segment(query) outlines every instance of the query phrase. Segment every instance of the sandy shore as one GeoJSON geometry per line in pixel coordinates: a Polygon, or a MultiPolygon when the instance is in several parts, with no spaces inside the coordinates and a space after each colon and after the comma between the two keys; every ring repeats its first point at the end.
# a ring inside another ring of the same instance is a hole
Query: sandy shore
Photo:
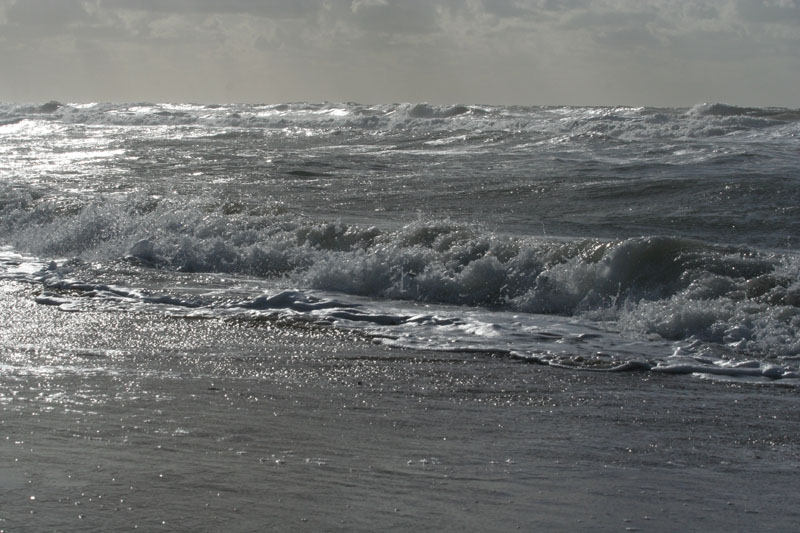
{"type": "Polygon", "coordinates": [[[792,531],[800,521],[800,447],[798,395],[796,388],[714,383],[687,376],[579,373],[483,356],[392,350],[335,331],[273,323],[180,318],[107,309],[72,314],[34,302],[37,287],[0,281],[0,531],[342,531],[413,530],[792,531]]]}

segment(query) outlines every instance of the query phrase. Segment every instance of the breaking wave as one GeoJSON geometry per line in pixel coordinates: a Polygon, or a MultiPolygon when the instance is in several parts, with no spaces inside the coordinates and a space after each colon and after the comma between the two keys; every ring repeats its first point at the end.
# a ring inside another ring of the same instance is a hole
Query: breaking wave
{"type": "Polygon", "coordinates": [[[709,343],[734,352],[763,358],[800,357],[800,260],[792,254],[764,253],[740,247],[721,246],[683,238],[665,236],[612,240],[565,240],[497,235],[478,226],[446,221],[419,220],[393,231],[341,223],[313,221],[268,208],[207,204],[182,205],[146,198],[96,201],[73,212],[19,193],[16,198],[6,193],[0,225],[15,249],[64,264],[64,276],[74,268],[74,261],[133,264],[157,271],[228,273],[281,281],[279,285],[386,300],[402,300],[506,312],[572,317],[611,324],[632,338],[709,343]]]}

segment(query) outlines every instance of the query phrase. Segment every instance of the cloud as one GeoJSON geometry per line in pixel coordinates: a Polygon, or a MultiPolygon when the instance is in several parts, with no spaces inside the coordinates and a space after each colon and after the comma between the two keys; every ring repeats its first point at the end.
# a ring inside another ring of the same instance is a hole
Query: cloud
{"type": "Polygon", "coordinates": [[[54,87],[93,99],[228,99],[265,101],[307,99],[468,101],[534,103],[656,103],[667,105],[713,99],[720,88],[742,100],[769,94],[773,102],[791,98],[800,79],[799,48],[800,0],[155,0],[0,0],[0,99],[48,94],[54,87]],[[741,76],[750,70],[775,82],[758,94],[741,76]],[[50,65],[51,75],[26,65],[50,65]]]}
{"type": "Polygon", "coordinates": [[[223,1],[217,0],[97,0],[100,8],[107,10],[119,10],[140,11],[150,13],[203,14],[243,14],[253,16],[281,19],[290,18],[304,18],[309,13],[321,8],[325,3],[321,0],[227,0],[223,1]]]}
{"type": "Polygon", "coordinates": [[[743,20],[759,23],[770,23],[781,24],[800,25],[800,1],[796,0],[763,0],[759,2],[752,0],[738,0],[736,3],[737,11],[743,20]]]}
{"type": "Polygon", "coordinates": [[[384,6],[388,5],[388,0],[353,0],[351,4],[351,11],[356,14],[361,8],[375,6],[384,6]]]}
{"type": "Polygon", "coordinates": [[[499,18],[509,18],[514,19],[523,18],[528,18],[533,13],[533,8],[530,3],[516,1],[516,0],[492,0],[480,3],[481,10],[487,14],[499,18]]]}
{"type": "Polygon", "coordinates": [[[3,10],[4,14],[5,24],[24,26],[53,26],[73,24],[83,21],[87,21],[91,18],[85,6],[85,2],[78,0],[20,0],[13,2],[7,3],[3,10]]]}
{"type": "Polygon", "coordinates": [[[349,22],[363,30],[386,34],[428,34],[438,31],[440,27],[437,22],[437,3],[429,0],[408,0],[391,2],[387,0],[379,1],[371,0],[364,2],[363,0],[354,5],[349,22]]]}
{"type": "Polygon", "coordinates": [[[599,32],[594,39],[597,43],[613,48],[628,48],[632,47],[647,48],[661,47],[661,43],[646,26],[639,26],[637,27],[627,27],[620,29],[607,30],[599,32]]]}

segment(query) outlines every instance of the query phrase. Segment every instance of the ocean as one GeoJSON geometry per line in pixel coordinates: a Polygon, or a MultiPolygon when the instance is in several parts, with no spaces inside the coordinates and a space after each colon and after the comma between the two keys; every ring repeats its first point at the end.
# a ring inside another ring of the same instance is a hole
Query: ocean
{"type": "Polygon", "coordinates": [[[194,316],[262,315],[325,325],[367,335],[390,346],[506,355],[544,364],[589,369],[690,373],[766,381],[797,380],[800,354],[800,160],[798,111],[705,104],[688,109],[559,107],[319,104],[241,105],[139,104],[5,105],[0,108],[0,224],[3,244],[0,276],[41,285],[40,303],[76,310],[102,303],[118,308],[194,316]]]}
{"type": "Polygon", "coordinates": [[[212,530],[590,530],[763,527],[767,516],[778,529],[797,522],[795,477],[800,464],[796,394],[800,379],[800,110],[711,104],[682,108],[320,103],[247,104],[52,103],[0,104],[0,358],[0,531],[212,530]]]}

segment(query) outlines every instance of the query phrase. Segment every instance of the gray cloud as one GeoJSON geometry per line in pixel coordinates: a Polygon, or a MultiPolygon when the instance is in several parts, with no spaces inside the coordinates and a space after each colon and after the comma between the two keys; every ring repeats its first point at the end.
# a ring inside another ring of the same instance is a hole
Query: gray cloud
{"type": "Polygon", "coordinates": [[[77,23],[83,21],[87,21],[91,18],[82,0],[26,0],[8,3],[3,11],[5,16],[6,24],[24,26],[58,26],[77,23]]]}
{"type": "Polygon", "coordinates": [[[204,13],[223,14],[245,14],[253,16],[265,17],[282,19],[287,18],[304,18],[307,14],[323,7],[325,2],[321,0],[227,0],[223,1],[217,0],[99,0],[98,5],[103,9],[113,10],[118,9],[155,13],[200,14],[204,13]]]}
{"type": "Polygon", "coordinates": [[[800,25],[800,1],[796,0],[763,0],[759,2],[751,0],[738,0],[736,4],[738,12],[744,20],[762,23],[770,23],[800,25]]]}
{"type": "Polygon", "coordinates": [[[800,22],[800,0],[269,0],[0,0],[0,99],[172,99],[273,101],[280,100],[412,100],[482,102],[689,105],[702,100],[725,98],[746,104],[798,105],[794,87],[800,84],[797,26],[800,22]],[[766,87],[741,76],[749,71],[771,78],[766,87]]]}
{"type": "Polygon", "coordinates": [[[403,2],[391,2],[353,3],[352,22],[358,27],[365,30],[388,34],[429,34],[439,31],[440,27],[437,21],[437,6],[433,1],[407,0],[403,2]]]}
{"type": "Polygon", "coordinates": [[[601,31],[595,38],[595,42],[612,48],[625,47],[638,47],[653,48],[661,46],[661,43],[646,26],[638,26],[634,27],[626,27],[621,29],[617,29],[601,31]]]}

